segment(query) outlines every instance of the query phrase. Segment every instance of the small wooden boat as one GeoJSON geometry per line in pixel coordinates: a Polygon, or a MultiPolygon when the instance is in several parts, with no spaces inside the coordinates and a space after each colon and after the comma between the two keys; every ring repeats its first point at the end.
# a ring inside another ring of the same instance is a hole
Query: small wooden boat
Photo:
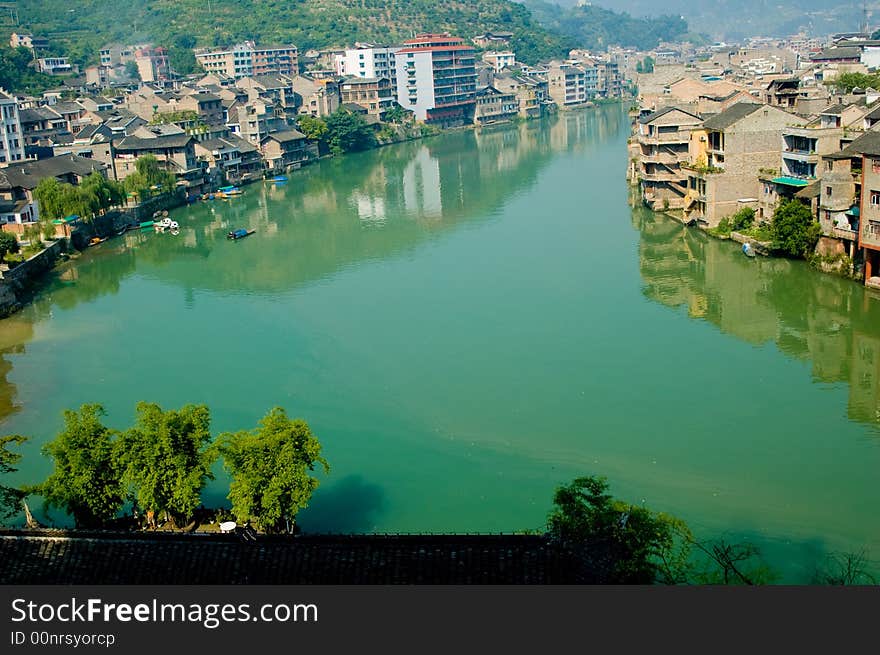
{"type": "Polygon", "coordinates": [[[93,237],[89,242],[89,246],[92,246],[97,245],[107,240],[107,237],[93,237]]]}
{"type": "Polygon", "coordinates": [[[238,228],[238,229],[231,231],[227,234],[227,239],[232,240],[237,240],[256,233],[254,229],[250,229],[238,228]]]}

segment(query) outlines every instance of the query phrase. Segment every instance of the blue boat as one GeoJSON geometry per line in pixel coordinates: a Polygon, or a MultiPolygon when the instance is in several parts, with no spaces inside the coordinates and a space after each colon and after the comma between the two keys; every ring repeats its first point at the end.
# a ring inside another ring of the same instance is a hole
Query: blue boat
{"type": "Polygon", "coordinates": [[[276,176],[272,179],[276,182],[285,182],[289,179],[285,176],[281,175],[282,176],[276,176]]]}
{"type": "Polygon", "coordinates": [[[755,257],[756,253],[754,249],[750,243],[743,243],[742,250],[745,255],[749,257],[755,257]]]}
{"type": "Polygon", "coordinates": [[[227,233],[227,239],[232,240],[237,240],[245,237],[255,233],[255,230],[253,229],[248,230],[243,228],[239,228],[234,230],[227,233]]]}

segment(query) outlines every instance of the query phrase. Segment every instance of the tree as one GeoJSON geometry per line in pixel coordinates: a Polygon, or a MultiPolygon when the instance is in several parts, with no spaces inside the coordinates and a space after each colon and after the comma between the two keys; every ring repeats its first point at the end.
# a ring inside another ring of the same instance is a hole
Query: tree
{"type": "Polygon", "coordinates": [[[309,139],[317,141],[322,141],[327,133],[328,129],[326,124],[321,118],[308,115],[304,115],[299,118],[298,123],[299,130],[309,139]]]}
{"type": "Polygon", "coordinates": [[[400,105],[395,102],[387,111],[386,109],[384,120],[387,122],[401,124],[411,119],[413,115],[413,113],[405,109],[400,105]]]}
{"type": "Polygon", "coordinates": [[[750,207],[744,207],[732,215],[731,215],[729,219],[730,226],[733,231],[737,231],[750,228],[754,224],[755,214],[755,210],[750,207]]]}
{"type": "Polygon", "coordinates": [[[187,75],[199,72],[201,68],[196,59],[193,49],[196,45],[196,38],[190,34],[182,34],[175,38],[169,50],[169,62],[173,71],[179,75],[187,75]]]}
{"type": "Polygon", "coordinates": [[[12,253],[17,253],[20,247],[17,239],[15,235],[6,231],[0,230],[0,263],[4,260],[7,254],[12,253]]]}
{"type": "Polygon", "coordinates": [[[792,257],[803,257],[813,250],[821,233],[821,227],[814,217],[809,207],[795,199],[783,199],[775,210],[771,224],[771,231],[774,249],[782,252],[792,257]]]}
{"type": "Polygon", "coordinates": [[[127,78],[138,81],[142,79],[137,65],[134,61],[128,61],[125,65],[125,74],[127,78]]]}
{"type": "Polygon", "coordinates": [[[335,155],[364,150],[374,146],[376,141],[374,131],[359,114],[341,108],[326,118],[327,134],[325,138],[331,152],[335,155]]]}
{"type": "MultiPolygon", "coordinates": [[[[8,446],[21,446],[27,438],[19,435],[9,435],[0,438],[0,476],[15,472],[17,469],[13,467],[21,458],[21,454],[8,450],[8,446]]],[[[8,518],[18,512],[18,504],[25,494],[19,489],[0,484],[0,520],[8,518]]]]}
{"type": "Polygon", "coordinates": [[[839,74],[831,79],[825,81],[826,85],[834,87],[840,92],[845,93],[849,93],[856,87],[864,89],[869,88],[880,89],[880,74],[872,73],[847,72],[839,74]]]}
{"type": "Polygon", "coordinates": [[[41,180],[35,188],[33,193],[38,202],[40,216],[45,219],[56,219],[64,217],[62,202],[62,184],[54,177],[46,177],[41,180]]]}
{"type": "Polygon", "coordinates": [[[137,405],[136,425],[122,434],[118,443],[117,458],[123,470],[123,480],[130,487],[139,506],[155,517],[165,511],[175,526],[184,525],[201,502],[201,491],[208,480],[214,479],[210,469],[217,456],[216,450],[210,447],[210,413],[205,405],[187,405],[178,410],[163,411],[158,404],[142,402],[137,405]]]}
{"type": "Polygon", "coordinates": [[[600,477],[583,477],[558,488],[554,496],[554,508],[548,518],[547,531],[556,544],[568,555],[583,579],[607,583],[646,584],[655,582],[680,583],[687,579],[690,548],[692,538],[686,525],[680,519],[617,500],[609,494],[607,481],[600,477]]]}
{"type": "Polygon", "coordinates": [[[321,445],[305,421],[299,419],[291,420],[282,408],[275,407],[263,418],[255,430],[223,434],[219,441],[225,467],[232,477],[228,498],[232,503],[232,511],[240,521],[253,521],[267,533],[293,532],[297,513],[307,505],[319,482],[311,473],[319,466],[329,473],[329,466],[321,454],[321,445]]]}
{"type": "Polygon", "coordinates": [[[54,469],[49,478],[39,485],[26,491],[42,495],[47,506],[54,506],[66,510],[73,518],[78,528],[100,528],[115,517],[123,504],[123,489],[120,470],[115,457],[115,446],[118,433],[104,426],[101,419],[105,414],[103,407],[97,404],[83,404],[78,412],[69,410],[64,412],[64,428],[55,439],[43,448],[43,452],[54,460],[54,469]]]}

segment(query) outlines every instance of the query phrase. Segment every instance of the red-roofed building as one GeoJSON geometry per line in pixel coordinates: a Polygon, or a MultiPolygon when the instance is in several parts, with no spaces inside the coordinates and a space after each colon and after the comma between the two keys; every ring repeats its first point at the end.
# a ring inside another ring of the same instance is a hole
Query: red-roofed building
{"type": "Polygon", "coordinates": [[[475,66],[475,49],[460,38],[445,34],[421,34],[404,42],[404,47],[396,52],[397,100],[402,107],[413,112],[418,120],[447,126],[464,124],[472,120],[474,111],[477,77],[475,66]]]}

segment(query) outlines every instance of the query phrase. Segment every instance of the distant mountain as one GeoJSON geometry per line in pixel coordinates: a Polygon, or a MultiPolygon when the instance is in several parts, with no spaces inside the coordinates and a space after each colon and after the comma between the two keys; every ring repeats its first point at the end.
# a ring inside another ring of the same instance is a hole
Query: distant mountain
{"type": "Polygon", "coordinates": [[[678,15],[642,16],[635,17],[625,13],[618,13],[600,7],[587,5],[562,8],[548,0],[522,0],[535,19],[546,28],[564,35],[580,46],[592,49],[603,49],[610,45],[630,46],[645,50],[656,47],[660,41],[674,41],[683,38],[688,32],[688,22],[678,15]]]}
{"type": "MultiPolygon", "coordinates": [[[[750,36],[782,36],[804,31],[813,35],[823,35],[839,32],[858,30],[862,19],[862,2],[855,0],[713,0],[709,2],[696,2],[688,0],[594,0],[591,5],[641,17],[668,14],[684,16],[693,31],[705,33],[715,40],[732,40],[750,36]]],[[[868,3],[868,24],[875,30],[880,24],[880,2],[874,0],[868,3]]],[[[572,7],[578,5],[578,0],[553,0],[562,7],[572,7]]]]}

